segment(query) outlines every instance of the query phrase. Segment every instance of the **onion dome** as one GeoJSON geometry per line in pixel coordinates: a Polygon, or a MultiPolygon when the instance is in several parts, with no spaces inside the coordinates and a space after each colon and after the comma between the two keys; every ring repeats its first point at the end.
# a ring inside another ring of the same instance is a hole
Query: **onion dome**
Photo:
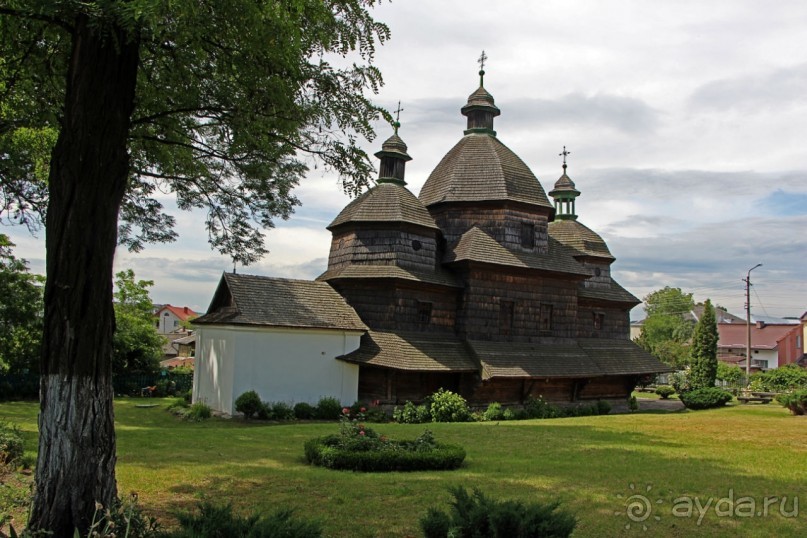
{"type": "Polygon", "coordinates": [[[558,155],[563,155],[563,172],[560,178],[556,182],[553,189],[549,194],[554,200],[556,213],[555,218],[561,220],[576,220],[577,216],[575,210],[575,198],[581,194],[575,187],[575,184],[567,174],[566,156],[571,153],[567,151],[564,145],[563,152],[558,155]]]}

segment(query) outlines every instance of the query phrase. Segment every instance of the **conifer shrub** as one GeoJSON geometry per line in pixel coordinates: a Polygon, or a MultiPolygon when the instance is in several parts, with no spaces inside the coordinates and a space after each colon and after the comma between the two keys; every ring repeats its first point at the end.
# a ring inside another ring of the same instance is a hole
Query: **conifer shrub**
{"type": "Polygon", "coordinates": [[[441,388],[430,397],[430,402],[429,411],[433,422],[464,422],[470,420],[471,414],[466,400],[460,395],[450,391],[441,388]]]}
{"type": "Polygon", "coordinates": [[[717,387],[709,387],[691,390],[680,395],[680,399],[688,409],[697,410],[708,409],[722,407],[732,399],[731,394],[717,387]]]}
{"type": "Polygon", "coordinates": [[[230,504],[220,506],[204,501],[198,505],[198,511],[194,513],[187,512],[178,514],[180,528],[172,532],[163,534],[162,538],[210,538],[233,537],[258,538],[318,538],[322,536],[322,528],[319,522],[294,518],[291,510],[281,509],[265,517],[256,514],[241,516],[234,513],[230,504]]]}
{"type": "Polygon", "coordinates": [[[655,393],[661,397],[661,399],[667,399],[675,393],[675,389],[669,385],[660,385],[655,389],[655,393]]]}
{"type": "Polygon", "coordinates": [[[780,394],[776,398],[779,403],[784,407],[788,408],[793,415],[804,415],[807,411],[807,389],[803,390],[780,394]]]}
{"type": "Polygon", "coordinates": [[[333,397],[321,397],[316,407],[317,410],[316,417],[323,420],[339,420],[343,406],[342,406],[339,400],[333,397]]]}
{"type": "Polygon", "coordinates": [[[420,526],[426,538],[470,537],[477,538],[498,538],[503,537],[534,538],[565,538],[570,536],[576,525],[576,519],[571,513],[559,509],[559,503],[526,503],[514,500],[493,500],[476,489],[471,495],[463,487],[456,487],[449,490],[454,498],[449,514],[432,507],[420,521],[420,526]]]}
{"type": "Polygon", "coordinates": [[[245,419],[248,420],[259,413],[262,403],[257,391],[251,390],[241,394],[235,401],[235,408],[237,412],[242,413],[245,419]]]}

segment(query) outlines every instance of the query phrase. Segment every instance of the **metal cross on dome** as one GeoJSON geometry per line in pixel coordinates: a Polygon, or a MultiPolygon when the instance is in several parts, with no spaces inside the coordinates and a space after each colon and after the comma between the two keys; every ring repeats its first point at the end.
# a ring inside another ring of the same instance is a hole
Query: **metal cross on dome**
{"type": "Polygon", "coordinates": [[[478,62],[480,65],[480,70],[484,70],[485,63],[488,58],[484,50],[483,50],[478,60],[478,62]]]}
{"type": "Polygon", "coordinates": [[[399,99],[397,108],[395,111],[396,117],[395,115],[394,130],[396,135],[400,126],[399,118],[400,116],[400,112],[404,111],[403,107],[402,109],[401,107],[401,103],[399,99]]]}
{"type": "Polygon", "coordinates": [[[563,156],[563,164],[565,167],[566,163],[566,156],[570,154],[571,152],[566,150],[565,144],[563,147],[563,150],[560,154],[559,152],[559,156],[563,156]]]}

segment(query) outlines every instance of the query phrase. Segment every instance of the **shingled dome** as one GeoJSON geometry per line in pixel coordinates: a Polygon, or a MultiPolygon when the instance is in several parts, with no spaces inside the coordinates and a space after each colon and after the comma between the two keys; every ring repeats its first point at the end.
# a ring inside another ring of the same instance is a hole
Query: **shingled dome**
{"type": "Polygon", "coordinates": [[[537,205],[551,209],[552,207],[539,181],[523,161],[492,134],[480,133],[469,133],[464,136],[444,157],[428,178],[419,195],[421,201],[427,206],[444,202],[462,202],[495,200],[520,202],[537,205]]]}
{"type": "Polygon", "coordinates": [[[432,229],[437,229],[436,223],[419,199],[404,187],[395,183],[380,183],[361,195],[346,206],[327,228],[332,231],[336,228],[347,223],[394,222],[404,222],[432,229]]]}
{"type": "Polygon", "coordinates": [[[548,230],[550,236],[563,244],[576,250],[580,255],[604,258],[610,260],[614,260],[605,242],[598,234],[575,220],[557,220],[550,223],[548,230]]]}

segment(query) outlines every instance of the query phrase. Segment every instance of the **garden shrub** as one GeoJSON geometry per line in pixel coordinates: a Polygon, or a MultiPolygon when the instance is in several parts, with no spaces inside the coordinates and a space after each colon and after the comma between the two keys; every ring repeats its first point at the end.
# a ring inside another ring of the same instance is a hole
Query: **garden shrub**
{"type": "Polygon", "coordinates": [[[513,500],[496,501],[487,497],[477,490],[471,495],[462,487],[450,488],[453,499],[450,515],[432,507],[420,521],[421,530],[426,538],[446,538],[450,537],[475,538],[502,538],[506,537],[533,538],[565,538],[571,535],[576,525],[576,518],[568,512],[558,509],[560,503],[554,502],[546,504],[525,502],[513,500]]]}
{"type": "Polygon", "coordinates": [[[407,401],[401,410],[396,406],[393,412],[393,420],[399,423],[411,424],[428,422],[432,420],[427,406],[423,405],[415,405],[412,401],[407,401]]]}
{"type": "Polygon", "coordinates": [[[267,402],[261,402],[256,414],[256,418],[259,420],[269,420],[273,418],[272,413],[271,404],[267,402]]]}
{"type": "Polygon", "coordinates": [[[317,411],[317,418],[325,420],[339,420],[343,406],[342,406],[339,400],[333,397],[322,397],[319,401],[316,407],[317,411]]]}
{"type": "Polygon", "coordinates": [[[295,404],[293,409],[294,411],[294,416],[298,419],[303,420],[307,420],[315,418],[316,414],[316,408],[313,406],[305,402],[300,402],[295,404]]]}
{"type": "Polygon", "coordinates": [[[637,399],[635,396],[631,396],[628,400],[628,406],[630,411],[633,412],[637,411],[639,408],[637,399]]]}
{"type": "Polygon", "coordinates": [[[489,421],[494,421],[505,420],[505,411],[502,407],[500,403],[494,402],[489,404],[486,410],[483,415],[484,420],[489,421]]]}
{"type": "MultiPolygon", "coordinates": [[[[510,420],[518,420],[516,411],[510,408],[506,408],[508,409],[504,409],[501,413],[501,420],[509,421],[510,420]]],[[[492,419],[495,420],[499,420],[497,419],[492,419]]]]}
{"type": "Polygon", "coordinates": [[[728,403],[732,398],[731,394],[717,387],[709,387],[692,390],[679,395],[680,399],[688,409],[697,410],[721,407],[728,403]]]}
{"type": "Polygon", "coordinates": [[[188,421],[200,421],[208,419],[212,416],[212,410],[206,403],[202,402],[197,402],[188,407],[188,412],[185,417],[188,421]]]}
{"type": "Polygon", "coordinates": [[[688,368],[685,370],[677,371],[670,375],[670,383],[678,394],[681,395],[692,389],[690,371],[688,368]]]}
{"type": "Polygon", "coordinates": [[[675,389],[669,385],[660,385],[655,389],[655,393],[661,397],[661,399],[667,399],[675,393],[675,389]]]}
{"type": "Polygon", "coordinates": [[[602,400],[597,400],[596,406],[597,414],[601,415],[605,415],[609,414],[612,408],[611,404],[609,402],[602,400]]]}
{"type": "Polygon", "coordinates": [[[198,513],[178,513],[180,528],[170,533],[163,534],[163,538],[211,538],[234,537],[259,538],[317,538],[322,536],[322,526],[317,522],[310,521],[294,518],[291,510],[283,509],[273,513],[267,517],[261,517],[257,515],[241,516],[234,514],[231,505],[216,506],[206,501],[199,504],[198,513]]]}
{"type": "Polygon", "coordinates": [[[804,415],[807,411],[807,389],[803,390],[780,394],[776,398],[781,405],[789,409],[793,415],[804,415]]]}
{"type": "Polygon", "coordinates": [[[524,408],[528,417],[528,418],[535,419],[554,418],[560,416],[560,409],[546,402],[541,396],[537,397],[529,397],[524,408]]]}
{"type": "Polygon", "coordinates": [[[273,420],[286,421],[294,420],[295,414],[292,407],[284,402],[275,402],[271,404],[267,403],[263,404],[270,409],[270,416],[273,420]]]}
{"type": "Polygon", "coordinates": [[[0,422],[0,464],[13,464],[22,458],[24,451],[23,439],[19,429],[16,425],[7,423],[0,422]]]}
{"type": "Polygon", "coordinates": [[[248,420],[259,413],[262,403],[257,391],[251,390],[241,394],[235,401],[235,407],[236,411],[243,414],[244,419],[248,420]]]}
{"type": "Polygon", "coordinates": [[[463,422],[470,420],[470,412],[466,400],[458,394],[441,388],[430,397],[431,404],[429,410],[433,422],[463,422]]]}
{"type": "Polygon", "coordinates": [[[792,390],[807,389],[807,370],[795,364],[789,364],[782,367],[756,374],[752,376],[752,390],[771,392],[781,392],[792,390]]]}

